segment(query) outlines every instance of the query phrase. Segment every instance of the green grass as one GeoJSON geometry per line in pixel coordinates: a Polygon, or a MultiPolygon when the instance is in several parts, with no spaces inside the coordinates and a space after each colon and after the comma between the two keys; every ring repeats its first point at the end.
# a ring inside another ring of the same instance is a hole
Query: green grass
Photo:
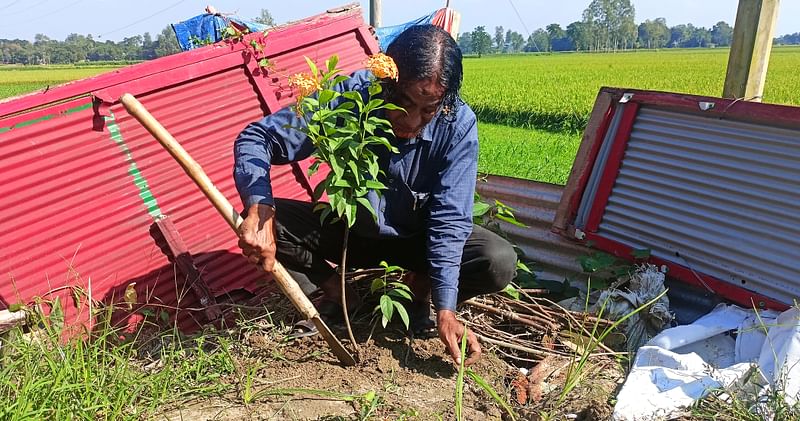
{"type": "MultiPolygon", "coordinates": [[[[479,162],[480,171],[489,173],[561,184],[565,183],[598,90],[604,86],[657,90],[713,96],[721,96],[729,51],[725,49],[687,49],[679,50],[643,51],[619,53],[572,53],[529,55],[502,55],[465,59],[463,96],[478,116],[481,147],[479,162]]],[[[765,102],[800,105],[800,47],[773,48],[765,90],[765,102]]]]}
{"type": "MultiPolygon", "coordinates": [[[[728,54],[728,49],[700,49],[696,50],[667,50],[600,54],[590,53],[567,53],[544,55],[487,56],[465,60],[463,96],[477,114],[480,121],[519,127],[544,129],[556,132],[579,132],[583,130],[598,90],[603,86],[656,90],[714,96],[721,96],[728,54]]],[[[769,102],[800,105],[800,74],[796,70],[800,65],[800,47],[782,47],[773,49],[765,91],[765,102],[769,102]]]]}
{"type": "Polygon", "coordinates": [[[555,133],[543,130],[517,128],[488,123],[479,123],[479,172],[535,180],[557,184],[565,184],[582,136],[577,133],[555,133]]]}
{"type": "Polygon", "coordinates": [[[222,394],[233,387],[230,383],[220,382],[222,377],[235,371],[230,351],[231,341],[219,335],[209,334],[192,338],[181,337],[175,330],[134,341],[119,341],[122,331],[108,328],[93,332],[92,338],[78,336],[63,343],[60,328],[52,328],[52,317],[39,325],[47,327],[24,337],[19,329],[3,340],[0,366],[0,420],[28,420],[37,419],[60,420],[139,420],[155,414],[168,404],[205,396],[222,394]]]}
{"type": "Polygon", "coordinates": [[[88,77],[113,70],[120,66],[65,66],[0,66],[0,99],[15,96],[58,85],[71,81],[88,77]]]}
{"type": "MultiPolygon", "coordinates": [[[[721,96],[729,50],[725,49],[656,50],[616,53],[570,53],[485,56],[465,59],[463,97],[478,115],[480,143],[479,171],[489,173],[561,184],[565,183],[598,90],[604,86],[657,90],[713,96],[721,96]]],[[[0,99],[112,70],[110,66],[0,66],[0,99]]],[[[800,47],[775,47],[772,53],[765,91],[765,102],[800,105],[800,47]]]]}

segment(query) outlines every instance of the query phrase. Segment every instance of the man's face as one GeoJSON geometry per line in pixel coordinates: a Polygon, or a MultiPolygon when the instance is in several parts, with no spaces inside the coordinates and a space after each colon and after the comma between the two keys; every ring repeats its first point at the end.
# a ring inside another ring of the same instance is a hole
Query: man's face
{"type": "Polygon", "coordinates": [[[441,104],[446,89],[438,82],[437,78],[432,78],[413,81],[398,84],[395,88],[393,94],[389,100],[393,103],[404,108],[406,112],[393,110],[387,111],[387,116],[391,123],[396,137],[403,139],[410,139],[416,137],[435,115],[441,104]]]}

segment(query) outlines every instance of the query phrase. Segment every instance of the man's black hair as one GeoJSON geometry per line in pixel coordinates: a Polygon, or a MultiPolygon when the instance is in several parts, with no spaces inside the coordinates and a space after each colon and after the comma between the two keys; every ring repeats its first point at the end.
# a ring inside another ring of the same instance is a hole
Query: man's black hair
{"type": "Polygon", "coordinates": [[[398,68],[399,76],[399,83],[437,77],[440,83],[445,89],[441,107],[443,113],[449,117],[455,116],[457,109],[461,102],[459,95],[463,75],[461,50],[449,33],[434,25],[420,25],[410,27],[400,34],[387,48],[386,54],[394,60],[398,68]]]}

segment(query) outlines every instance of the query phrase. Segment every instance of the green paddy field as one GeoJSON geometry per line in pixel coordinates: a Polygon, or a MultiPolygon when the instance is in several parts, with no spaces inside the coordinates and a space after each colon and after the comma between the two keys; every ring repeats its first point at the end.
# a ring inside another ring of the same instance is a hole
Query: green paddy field
{"type": "MultiPolygon", "coordinates": [[[[562,184],[565,183],[585,125],[598,90],[604,86],[657,90],[715,96],[721,95],[728,55],[728,49],[682,49],[684,50],[636,51],[613,53],[569,53],[483,56],[465,58],[463,97],[478,115],[481,145],[479,169],[484,172],[562,184]]],[[[109,71],[115,68],[107,66],[0,66],[0,98],[9,97],[109,71]]],[[[800,105],[800,47],[775,47],[772,54],[763,102],[800,105]]]]}

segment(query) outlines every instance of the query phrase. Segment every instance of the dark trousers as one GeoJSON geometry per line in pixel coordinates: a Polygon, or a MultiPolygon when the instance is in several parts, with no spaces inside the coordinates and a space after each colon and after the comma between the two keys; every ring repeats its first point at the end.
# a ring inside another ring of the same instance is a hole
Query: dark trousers
{"type": "MultiPolygon", "coordinates": [[[[340,222],[320,224],[320,212],[312,212],[315,204],[287,199],[276,199],[277,258],[296,278],[306,292],[312,288],[307,282],[319,285],[335,273],[328,262],[340,264],[343,245],[344,224],[340,222]]],[[[503,290],[516,274],[516,254],[511,244],[498,235],[476,224],[463,250],[459,282],[459,302],[479,295],[503,290]]],[[[382,261],[419,273],[428,273],[425,235],[409,238],[376,238],[359,235],[360,227],[354,226],[350,231],[348,238],[347,267],[376,268],[382,261]]],[[[356,224],[374,224],[371,216],[366,210],[360,209],[356,224]]]]}

